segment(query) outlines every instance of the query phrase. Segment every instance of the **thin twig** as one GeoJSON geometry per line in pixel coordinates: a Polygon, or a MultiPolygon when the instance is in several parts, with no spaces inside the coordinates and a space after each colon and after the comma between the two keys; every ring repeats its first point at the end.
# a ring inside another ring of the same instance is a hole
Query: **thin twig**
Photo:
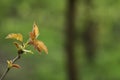
{"type": "MultiPolygon", "coordinates": [[[[0,80],[3,80],[4,78],[7,74],[11,68],[7,67],[7,68],[1,77],[0,80]]],[[[19,53],[12,61],[12,63],[15,63],[19,58],[20,60],[21,55],[19,53]]]]}
{"type": "Polygon", "coordinates": [[[6,70],[1,77],[0,80],[3,80],[6,75],[10,69],[11,68],[7,68],[6,70]]]}
{"type": "Polygon", "coordinates": [[[12,63],[15,63],[19,58],[20,60],[21,55],[19,53],[12,61],[12,63]]]}

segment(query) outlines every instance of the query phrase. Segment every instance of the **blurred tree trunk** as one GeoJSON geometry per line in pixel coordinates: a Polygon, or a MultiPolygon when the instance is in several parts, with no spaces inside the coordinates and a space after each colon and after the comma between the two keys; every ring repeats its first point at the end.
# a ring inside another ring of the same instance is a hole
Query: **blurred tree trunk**
{"type": "Polygon", "coordinates": [[[74,37],[75,31],[75,22],[74,24],[75,20],[75,4],[76,0],[67,0],[67,6],[66,21],[66,49],[68,64],[67,63],[68,68],[67,66],[68,70],[69,80],[77,80],[77,73],[75,61],[74,49],[75,35],[74,37]]]}
{"type": "Polygon", "coordinates": [[[95,58],[97,46],[97,31],[98,31],[96,23],[91,14],[91,10],[92,12],[94,8],[92,1],[94,0],[85,0],[85,4],[86,10],[85,14],[86,18],[85,25],[85,32],[83,33],[84,39],[83,37],[84,41],[86,54],[88,61],[89,62],[91,63],[92,61],[93,63],[95,58]]]}

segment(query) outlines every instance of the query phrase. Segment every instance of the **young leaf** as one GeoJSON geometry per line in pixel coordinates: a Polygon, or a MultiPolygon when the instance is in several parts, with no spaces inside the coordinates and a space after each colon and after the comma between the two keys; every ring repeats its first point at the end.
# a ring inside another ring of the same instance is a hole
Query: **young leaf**
{"type": "Polygon", "coordinates": [[[37,25],[34,23],[32,32],[30,32],[30,39],[33,40],[37,38],[39,34],[39,30],[37,25]]]}
{"type": "Polygon", "coordinates": [[[17,64],[12,64],[12,67],[17,68],[22,68],[17,64]]]}
{"type": "Polygon", "coordinates": [[[39,34],[39,30],[38,27],[34,21],[33,30],[33,32],[36,38],[39,34]]]}
{"type": "Polygon", "coordinates": [[[30,32],[30,39],[28,43],[29,44],[33,45],[35,48],[36,49],[40,52],[43,51],[47,54],[48,54],[48,50],[44,43],[41,41],[37,40],[38,34],[39,36],[39,31],[37,25],[34,23],[32,32],[30,32]]]}
{"type": "Polygon", "coordinates": [[[21,34],[20,33],[16,34],[14,33],[10,33],[12,34],[7,34],[9,35],[5,38],[8,39],[14,39],[18,40],[22,42],[23,40],[23,38],[21,34]]]}
{"type": "Polygon", "coordinates": [[[18,50],[21,49],[22,49],[22,47],[19,43],[15,42],[14,43],[14,44],[18,50]]]}
{"type": "Polygon", "coordinates": [[[36,48],[39,52],[43,51],[47,54],[48,54],[48,50],[46,46],[43,42],[38,40],[35,40],[30,43],[31,44],[35,47],[35,50],[36,48]]]}
{"type": "Polygon", "coordinates": [[[8,66],[8,68],[12,68],[12,67],[16,68],[20,68],[21,67],[17,64],[12,64],[14,63],[10,60],[7,60],[8,66]]]}

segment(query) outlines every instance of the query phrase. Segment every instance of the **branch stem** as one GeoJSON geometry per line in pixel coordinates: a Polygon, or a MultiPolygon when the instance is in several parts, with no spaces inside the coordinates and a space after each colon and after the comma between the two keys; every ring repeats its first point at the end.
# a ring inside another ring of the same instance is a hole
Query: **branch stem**
{"type": "MultiPolygon", "coordinates": [[[[7,74],[11,68],[7,67],[5,71],[2,75],[0,79],[1,80],[5,79],[4,78],[7,74]]],[[[20,60],[21,54],[18,54],[12,61],[12,63],[15,63],[19,58],[20,60]]]]}

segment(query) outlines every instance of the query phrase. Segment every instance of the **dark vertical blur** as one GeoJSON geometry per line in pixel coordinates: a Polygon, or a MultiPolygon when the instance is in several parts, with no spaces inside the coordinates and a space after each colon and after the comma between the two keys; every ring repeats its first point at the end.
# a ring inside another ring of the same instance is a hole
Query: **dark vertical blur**
{"type": "Polygon", "coordinates": [[[68,69],[69,80],[77,80],[77,73],[75,61],[74,49],[75,39],[74,32],[75,34],[75,6],[76,0],[67,0],[67,8],[66,12],[67,10],[66,15],[66,51],[67,55],[68,63],[67,65],[68,69]]]}
{"type": "Polygon", "coordinates": [[[85,0],[85,2],[84,0],[86,9],[85,13],[86,17],[85,24],[85,30],[83,36],[85,37],[83,38],[85,47],[85,52],[88,62],[91,62],[89,63],[94,62],[95,57],[96,53],[97,45],[97,33],[98,29],[97,24],[93,18],[91,14],[94,9],[93,0],[85,0]]]}

